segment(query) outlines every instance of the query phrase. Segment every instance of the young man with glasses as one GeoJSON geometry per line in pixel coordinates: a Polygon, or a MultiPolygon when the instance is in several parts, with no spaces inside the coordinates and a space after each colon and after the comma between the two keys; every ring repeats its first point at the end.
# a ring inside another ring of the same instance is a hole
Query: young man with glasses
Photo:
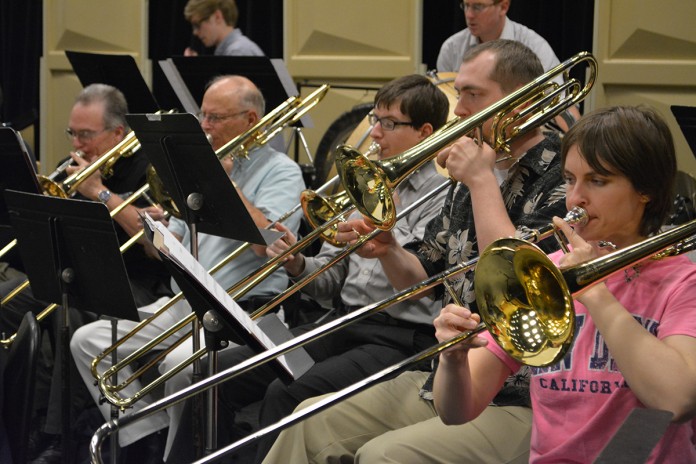
{"type": "MultiPolygon", "coordinates": [[[[494,462],[519,463],[528,462],[532,411],[529,407],[528,376],[512,376],[500,395],[481,417],[468,424],[449,427],[442,423],[433,405],[428,371],[422,369],[409,371],[366,390],[283,431],[263,464],[325,462],[367,462],[371,463],[412,462],[436,464],[494,462]]],[[[395,289],[403,290],[458,264],[470,261],[495,237],[516,235],[515,225],[522,231],[548,224],[553,216],[565,214],[564,194],[565,188],[561,173],[558,135],[545,135],[536,129],[512,141],[509,154],[499,153],[502,162],[494,163],[483,155],[483,150],[490,154],[488,145],[464,136],[439,153],[438,161],[458,183],[452,187],[438,216],[427,225],[423,240],[403,246],[387,231],[361,246],[357,253],[366,258],[378,258],[395,289]],[[474,219],[479,213],[497,222],[494,230],[482,230],[474,219]],[[475,197],[489,206],[481,211],[473,209],[471,199],[475,197]],[[476,184],[467,180],[480,172],[487,174],[476,184]]],[[[460,96],[454,113],[465,119],[500,100],[542,73],[538,58],[526,47],[515,41],[496,40],[468,50],[454,83],[460,96]]],[[[450,285],[461,300],[475,311],[472,283],[473,270],[450,278],[450,285]]],[[[371,228],[361,219],[339,224],[338,240],[354,241],[357,233],[368,233],[371,228]]],[[[429,297],[443,298],[442,307],[452,297],[440,287],[431,290],[429,297]]],[[[485,142],[492,137],[490,119],[481,127],[485,142]]],[[[325,398],[318,397],[302,402],[298,411],[325,398]]],[[[554,245],[547,240],[542,246],[554,245]]]]}
{"type": "MultiPolygon", "coordinates": [[[[261,427],[271,424],[290,413],[301,400],[317,394],[341,388],[433,344],[432,322],[437,306],[430,300],[404,302],[383,314],[367,318],[305,347],[315,363],[307,372],[290,384],[284,384],[268,366],[262,366],[221,386],[220,397],[223,408],[219,415],[232,429],[239,430],[234,423],[234,414],[247,405],[262,400],[259,420],[261,427]]],[[[374,125],[370,135],[380,147],[380,158],[390,158],[417,144],[445,123],[450,108],[446,95],[424,76],[409,75],[394,80],[382,87],[375,96],[375,108],[369,118],[374,125]]],[[[378,261],[365,260],[353,253],[313,279],[302,291],[325,306],[328,314],[323,320],[332,320],[368,303],[395,293],[378,261]]],[[[437,172],[434,163],[428,163],[397,188],[399,212],[447,180],[437,172]]],[[[421,238],[426,223],[437,214],[444,200],[444,193],[440,193],[396,223],[395,232],[401,242],[406,243],[421,238]]],[[[288,258],[285,268],[292,281],[296,281],[324,266],[342,250],[325,242],[315,258],[297,254],[288,258]]],[[[220,352],[219,361],[221,368],[232,366],[254,354],[247,346],[220,352]]],[[[297,241],[295,236],[282,225],[276,225],[277,230],[286,232],[286,236],[268,247],[268,257],[275,257],[297,241]]],[[[256,461],[261,461],[272,444],[274,436],[260,441],[256,461]]],[[[317,327],[318,323],[310,323],[291,330],[296,335],[317,327]]],[[[185,444],[187,440],[180,436],[176,443],[185,444]]]]}
{"type": "MultiPolygon", "coordinates": [[[[285,154],[274,150],[266,144],[250,151],[247,158],[232,159],[226,156],[221,162],[257,227],[264,228],[298,203],[304,184],[299,166],[285,154]]],[[[201,106],[201,126],[211,142],[212,149],[216,151],[228,142],[256,125],[264,115],[265,101],[259,89],[247,77],[226,75],[215,78],[206,89],[201,106]]],[[[109,321],[97,321],[76,331],[71,341],[71,350],[79,372],[95,401],[99,404],[100,393],[91,372],[91,361],[113,343],[109,321]]],[[[181,405],[154,415],[119,432],[120,446],[127,446],[146,436],[135,448],[142,449],[146,444],[150,456],[161,461],[164,445],[164,435],[154,433],[168,427],[175,434],[179,419],[181,405]]],[[[189,314],[192,308],[185,300],[181,300],[117,348],[119,360],[124,358],[189,314]]],[[[266,262],[265,247],[254,245],[254,250],[247,250],[213,275],[222,288],[228,288],[266,262]]],[[[198,233],[198,261],[208,270],[243,244],[239,241],[213,235],[198,233]]],[[[287,287],[287,276],[281,268],[237,302],[244,310],[251,311],[287,287]]],[[[193,353],[190,338],[169,354],[160,366],[160,372],[164,373],[193,353]]],[[[190,384],[192,371],[190,366],[165,383],[165,394],[169,395],[190,384]]],[[[188,226],[183,220],[171,218],[167,227],[186,247],[190,246],[191,236],[188,226]]],[[[137,324],[132,321],[120,321],[118,325],[118,339],[128,334],[137,324]]],[[[151,314],[163,306],[167,299],[162,299],[138,310],[142,314],[151,314]]],[[[141,381],[137,380],[121,392],[124,397],[129,397],[141,389],[141,381]]],[[[300,214],[295,214],[284,223],[295,233],[299,227],[300,214]]],[[[152,402],[152,398],[145,396],[134,404],[133,411],[139,410],[152,402]]],[[[100,409],[106,420],[110,414],[109,404],[101,404],[100,409]]],[[[164,349],[176,341],[176,337],[171,337],[157,347],[164,349]]],[[[146,462],[143,456],[130,454],[130,461],[146,462]]],[[[97,366],[100,374],[110,366],[105,362],[97,366]]],[[[132,370],[127,369],[122,372],[126,377],[131,376],[132,370]]],[[[175,281],[171,281],[172,289],[179,291],[175,281]]]]}
{"type": "MultiPolygon", "coordinates": [[[[238,11],[235,0],[188,0],[184,10],[184,16],[192,25],[194,35],[207,47],[215,47],[214,55],[225,56],[264,56],[263,52],[258,45],[242,33],[241,29],[237,28],[238,11]]],[[[189,46],[184,52],[184,56],[196,56],[197,52],[189,46]]]]}

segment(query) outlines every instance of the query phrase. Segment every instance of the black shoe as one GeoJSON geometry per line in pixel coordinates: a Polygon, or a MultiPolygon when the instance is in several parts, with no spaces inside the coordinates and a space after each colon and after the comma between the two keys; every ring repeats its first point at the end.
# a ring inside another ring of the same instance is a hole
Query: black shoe
{"type": "Polygon", "coordinates": [[[38,454],[38,456],[29,463],[34,464],[47,464],[60,463],[62,460],[62,445],[61,441],[60,436],[55,436],[44,450],[38,454]]]}

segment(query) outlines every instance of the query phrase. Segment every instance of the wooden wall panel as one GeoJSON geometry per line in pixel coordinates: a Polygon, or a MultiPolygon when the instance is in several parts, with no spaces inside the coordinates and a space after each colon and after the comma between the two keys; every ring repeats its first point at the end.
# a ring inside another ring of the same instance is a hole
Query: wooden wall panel
{"type": "Polygon", "coordinates": [[[658,109],[670,125],[675,139],[680,169],[696,176],[696,158],[689,148],[670,110],[671,105],[696,106],[696,29],[693,22],[696,17],[696,1],[666,0],[658,3],[645,0],[603,0],[595,2],[595,31],[594,52],[599,62],[598,82],[589,101],[592,108],[620,104],[649,104],[658,109]]]}
{"type": "Polygon", "coordinates": [[[132,54],[146,80],[150,83],[151,69],[147,56],[147,0],[127,0],[115,2],[97,2],[90,0],[43,0],[44,16],[44,39],[40,89],[41,99],[40,120],[41,124],[42,172],[50,172],[58,160],[66,156],[71,148],[64,131],[74,99],[82,87],[65,55],[65,50],[101,53],[132,54]]]}

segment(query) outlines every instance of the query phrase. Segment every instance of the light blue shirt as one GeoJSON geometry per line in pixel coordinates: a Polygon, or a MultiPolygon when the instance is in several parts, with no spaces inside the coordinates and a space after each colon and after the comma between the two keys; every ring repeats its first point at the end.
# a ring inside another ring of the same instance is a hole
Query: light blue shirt
{"type": "Polygon", "coordinates": [[[227,35],[214,51],[214,55],[219,56],[266,56],[258,45],[242,33],[241,29],[235,28],[231,33],[227,35]]]}
{"type": "MultiPolygon", "coordinates": [[[[242,191],[243,195],[271,221],[275,220],[299,203],[300,194],[305,187],[299,166],[286,155],[266,146],[250,151],[249,159],[239,158],[235,159],[231,177],[242,191]]],[[[265,263],[267,258],[258,256],[249,248],[230,263],[214,274],[214,278],[223,288],[227,289],[265,263]]],[[[217,236],[199,233],[198,255],[200,263],[208,270],[244,243],[242,242],[217,236]]],[[[287,276],[282,267],[259,284],[240,300],[243,300],[251,296],[273,296],[287,288],[287,276]]],[[[182,242],[185,246],[190,247],[190,232],[185,222],[178,219],[171,219],[168,230],[184,238],[182,242]]],[[[298,212],[283,223],[296,234],[299,226],[302,213],[298,212]]],[[[178,292],[178,286],[172,280],[172,289],[178,292]]]]}

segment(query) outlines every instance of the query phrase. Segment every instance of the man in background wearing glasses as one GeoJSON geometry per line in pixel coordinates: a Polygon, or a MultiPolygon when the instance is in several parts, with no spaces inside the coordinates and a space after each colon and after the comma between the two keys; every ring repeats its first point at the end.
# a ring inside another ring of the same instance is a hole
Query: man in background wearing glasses
{"type": "MultiPolygon", "coordinates": [[[[221,163],[257,227],[264,228],[298,203],[304,184],[299,166],[285,154],[277,151],[265,144],[250,151],[247,158],[223,158],[221,163]]],[[[265,107],[264,97],[254,83],[245,77],[228,75],[215,78],[208,86],[203,98],[199,120],[215,152],[231,140],[255,126],[264,115],[265,107]]],[[[120,446],[136,445],[126,450],[127,462],[161,462],[166,435],[157,432],[169,426],[171,432],[177,429],[182,403],[129,426],[119,432],[120,446]]],[[[112,344],[110,322],[100,320],[79,329],[71,339],[71,350],[79,372],[95,402],[99,405],[100,391],[95,385],[91,370],[91,361],[112,344]]],[[[119,361],[191,313],[191,307],[184,299],[174,305],[118,347],[119,361]]],[[[214,274],[216,280],[225,290],[266,262],[265,247],[254,245],[252,250],[246,250],[230,263],[214,274]]],[[[205,269],[210,269],[243,244],[239,241],[213,235],[198,233],[198,260],[205,269]]],[[[287,287],[287,276],[281,268],[236,302],[245,310],[252,311],[287,287]]],[[[192,354],[192,344],[190,338],[169,354],[160,366],[160,372],[164,373],[192,354]]],[[[165,383],[165,394],[170,395],[191,383],[192,370],[190,366],[165,383]]],[[[167,227],[186,247],[190,247],[191,237],[189,228],[183,220],[171,218],[167,227]]],[[[136,322],[125,320],[118,323],[118,339],[122,338],[135,327],[136,322]]],[[[153,313],[164,305],[168,298],[164,298],[144,308],[138,308],[141,316],[153,313]]],[[[121,392],[123,397],[131,397],[143,387],[137,379],[121,392]]],[[[296,234],[299,227],[300,215],[295,214],[284,223],[296,234]]],[[[134,404],[133,411],[137,411],[154,401],[147,395],[134,404]]],[[[170,337],[157,347],[165,349],[176,341],[178,337],[170,337]]],[[[109,419],[109,404],[100,404],[100,408],[105,419],[109,419]]],[[[100,374],[110,366],[105,362],[97,366],[100,374]]],[[[127,379],[134,371],[128,367],[121,372],[127,379]]],[[[172,280],[172,289],[179,291],[176,282],[172,280]]]]}
{"type": "MultiPolygon", "coordinates": [[[[518,41],[525,45],[537,55],[545,72],[559,64],[559,60],[548,42],[536,32],[523,25],[510,20],[506,15],[510,6],[510,0],[460,0],[460,6],[464,13],[467,28],[449,37],[442,45],[436,62],[437,72],[458,72],[465,52],[476,45],[498,39],[504,39],[518,41]]],[[[556,122],[563,131],[567,130],[580,116],[580,112],[576,107],[572,107],[557,117],[556,122]]],[[[561,83],[560,76],[555,82],[561,83]]]]}
{"type": "MultiPolygon", "coordinates": [[[[199,39],[205,47],[215,47],[214,55],[223,56],[264,56],[264,53],[258,45],[242,33],[241,29],[237,28],[238,10],[235,0],[188,0],[184,10],[184,17],[191,23],[193,30],[193,35],[199,39]]],[[[198,54],[191,46],[184,51],[184,56],[194,56],[198,54]]]]}

